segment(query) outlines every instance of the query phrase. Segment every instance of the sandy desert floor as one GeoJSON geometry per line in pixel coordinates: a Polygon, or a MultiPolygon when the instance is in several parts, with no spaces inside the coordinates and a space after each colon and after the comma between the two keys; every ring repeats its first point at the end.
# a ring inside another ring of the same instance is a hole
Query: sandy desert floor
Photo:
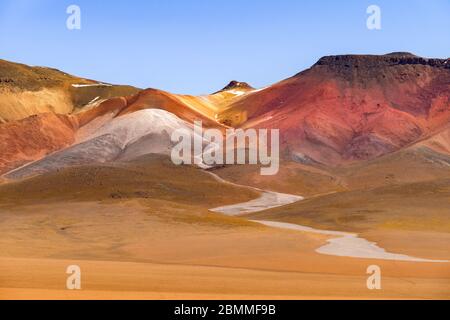
{"type": "MultiPolygon", "coordinates": [[[[450,263],[411,262],[343,257],[320,254],[315,251],[326,244],[331,235],[273,228],[249,221],[256,218],[302,223],[308,219],[288,219],[279,212],[293,213],[303,208],[303,201],[246,217],[234,217],[212,212],[212,208],[250,201],[260,196],[255,190],[221,182],[203,171],[192,168],[175,168],[160,159],[145,159],[134,162],[109,166],[72,168],[14,183],[0,185],[0,299],[275,299],[365,299],[450,299],[450,263]],[[66,290],[67,270],[68,265],[78,265],[81,269],[81,290],[66,290]],[[371,265],[377,265],[381,268],[382,290],[368,290],[366,269],[371,265]]],[[[432,222],[439,227],[419,232],[393,226],[389,228],[376,228],[363,232],[364,237],[376,242],[388,251],[431,259],[450,259],[448,248],[448,234],[439,229],[440,223],[432,222]]],[[[318,210],[318,227],[327,227],[324,217],[318,210]]],[[[336,223],[333,227],[346,227],[336,223]]]]}
{"type": "Polygon", "coordinates": [[[445,299],[450,297],[450,267],[444,263],[419,263],[337,257],[318,254],[314,250],[326,242],[328,236],[270,228],[247,222],[239,218],[218,217],[215,221],[205,212],[189,220],[167,218],[163,211],[174,211],[165,204],[150,210],[136,200],[123,204],[73,203],[57,204],[36,208],[21,208],[21,214],[1,212],[4,218],[0,226],[0,299],[112,299],[116,298],[133,299],[277,299],[342,298],[445,299]],[[82,290],[75,291],[66,290],[66,268],[73,264],[80,266],[82,273],[82,290]],[[367,290],[366,268],[374,263],[382,269],[382,290],[367,290]],[[152,214],[157,209],[161,214],[152,214]]]}

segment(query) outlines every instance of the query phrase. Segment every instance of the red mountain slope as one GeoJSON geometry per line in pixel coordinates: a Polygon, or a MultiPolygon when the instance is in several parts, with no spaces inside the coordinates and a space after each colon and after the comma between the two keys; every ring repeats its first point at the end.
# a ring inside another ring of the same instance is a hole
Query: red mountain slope
{"type": "Polygon", "coordinates": [[[306,162],[318,162],[330,165],[335,165],[360,160],[372,159],[399,149],[435,133],[450,120],[450,61],[441,59],[424,59],[404,52],[381,56],[359,56],[355,55],[323,57],[313,67],[290,78],[265,89],[245,96],[220,115],[221,122],[232,118],[239,114],[246,114],[246,121],[238,125],[245,127],[279,128],[284,149],[290,157],[306,162]]]}
{"type": "Polygon", "coordinates": [[[9,122],[0,126],[0,174],[6,172],[31,161],[40,159],[48,154],[61,149],[70,145],[75,141],[75,132],[78,126],[77,120],[70,116],[62,115],[58,115],[51,113],[46,113],[29,117],[22,120],[9,122]]]}

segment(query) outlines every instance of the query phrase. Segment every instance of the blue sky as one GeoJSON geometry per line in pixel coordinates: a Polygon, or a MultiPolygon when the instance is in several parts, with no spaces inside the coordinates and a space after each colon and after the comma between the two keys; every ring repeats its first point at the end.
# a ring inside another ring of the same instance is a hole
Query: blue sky
{"type": "Polygon", "coordinates": [[[76,75],[112,83],[129,84],[141,87],[153,87],[179,93],[201,94],[216,91],[233,79],[248,82],[256,87],[262,87],[286,78],[310,66],[324,55],[359,53],[381,54],[396,51],[409,51],[423,56],[445,58],[450,57],[450,0],[364,0],[342,1],[260,0],[145,0],[110,1],[90,0],[0,0],[0,58],[28,64],[54,67],[76,75]],[[66,7],[76,3],[81,9],[82,29],[70,31],[66,27],[66,7]],[[372,4],[379,5],[382,15],[382,30],[368,30],[366,8],[372,4]]]}

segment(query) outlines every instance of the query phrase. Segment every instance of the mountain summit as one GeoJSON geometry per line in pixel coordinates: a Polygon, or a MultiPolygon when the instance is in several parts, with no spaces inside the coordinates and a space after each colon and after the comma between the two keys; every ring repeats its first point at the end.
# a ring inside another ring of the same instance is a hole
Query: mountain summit
{"type": "Polygon", "coordinates": [[[247,83],[245,82],[241,82],[234,80],[232,80],[229,84],[225,86],[222,90],[218,91],[219,92],[234,90],[240,90],[244,91],[249,90],[254,90],[254,88],[247,83]]]}

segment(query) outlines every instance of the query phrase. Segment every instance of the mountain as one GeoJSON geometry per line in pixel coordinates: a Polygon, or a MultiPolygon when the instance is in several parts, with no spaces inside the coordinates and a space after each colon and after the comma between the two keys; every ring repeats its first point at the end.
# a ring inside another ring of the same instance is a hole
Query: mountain
{"type": "MultiPolygon", "coordinates": [[[[174,117],[186,124],[200,119],[204,126],[222,129],[229,127],[280,129],[282,158],[287,162],[291,161],[308,166],[338,167],[376,159],[405,149],[423,141],[422,148],[418,149],[427,159],[441,153],[448,154],[449,149],[445,139],[450,117],[450,64],[448,59],[426,59],[408,53],[398,52],[385,55],[348,55],[323,57],[314,66],[290,78],[263,89],[254,89],[247,83],[233,80],[221,90],[209,95],[197,96],[175,94],[156,89],[147,89],[108,99],[98,99],[78,108],[67,109],[62,116],[55,109],[47,115],[41,113],[33,118],[17,121],[10,121],[0,127],[3,140],[4,155],[1,160],[0,172],[5,172],[31,161],[39,160],[48,154],[73,145],[81,148],[80,144],[96,141],[93,145],[98,146],[98,133],[125,117],[139,121],[134,114],[149,109],[165,109],[164,119],[168,121],[174,117]],[[17,137],[34,128],[35,141],[17,137]],[[65,133],[55,137],[63,129],[65,133]]],[[[2,62],[4,74],[0,77],[13,79],[14,88],[9,94],[20,97],[21,93],[12,94],[14,90],[59,90],[67,86],[74,90],[110,90],[107,94],[115,94],[125,88],[111,86],[103,83],[74,77],[53,69],[30,67],[2,62]]],[[[39,95],[40,104],[48,104],[53,101],[39,95]]],[[[2,104],[0,113],[7,114],[9,109],[2,104]]],[[[152,120],[138,125],[153,127],[152,120]]],[[[104,159],[115,159],[118,154],[104,159]]]]}
{"type": "Polygon", "coordinates": [[[357,161],[369,160],[395,151],[435,134],[450,121],[450,60],[421,58],[407,53],[394,53],[382,56],[360,55],[328,56],[322,58],[311,68],[265,89],[246,96],[234,103],[218,117],[221,122],[247,128],[276,128],[280,129],[283,146],[289,158],[306,163],[336,166],[357,161]]]}
{"type": "Polygon", "coordinates": [[[130,86],[120,86],[103,83],[70,75],[57,69],[42,67],[33,67],[21,64],[6,61],[0,59],[0,123],[10,121],[22,119],[32,115],[49,112],[60,114],[69,114],[93,103],[114,97],[128,95],[138,92],[138,89],[130,86]]]}

